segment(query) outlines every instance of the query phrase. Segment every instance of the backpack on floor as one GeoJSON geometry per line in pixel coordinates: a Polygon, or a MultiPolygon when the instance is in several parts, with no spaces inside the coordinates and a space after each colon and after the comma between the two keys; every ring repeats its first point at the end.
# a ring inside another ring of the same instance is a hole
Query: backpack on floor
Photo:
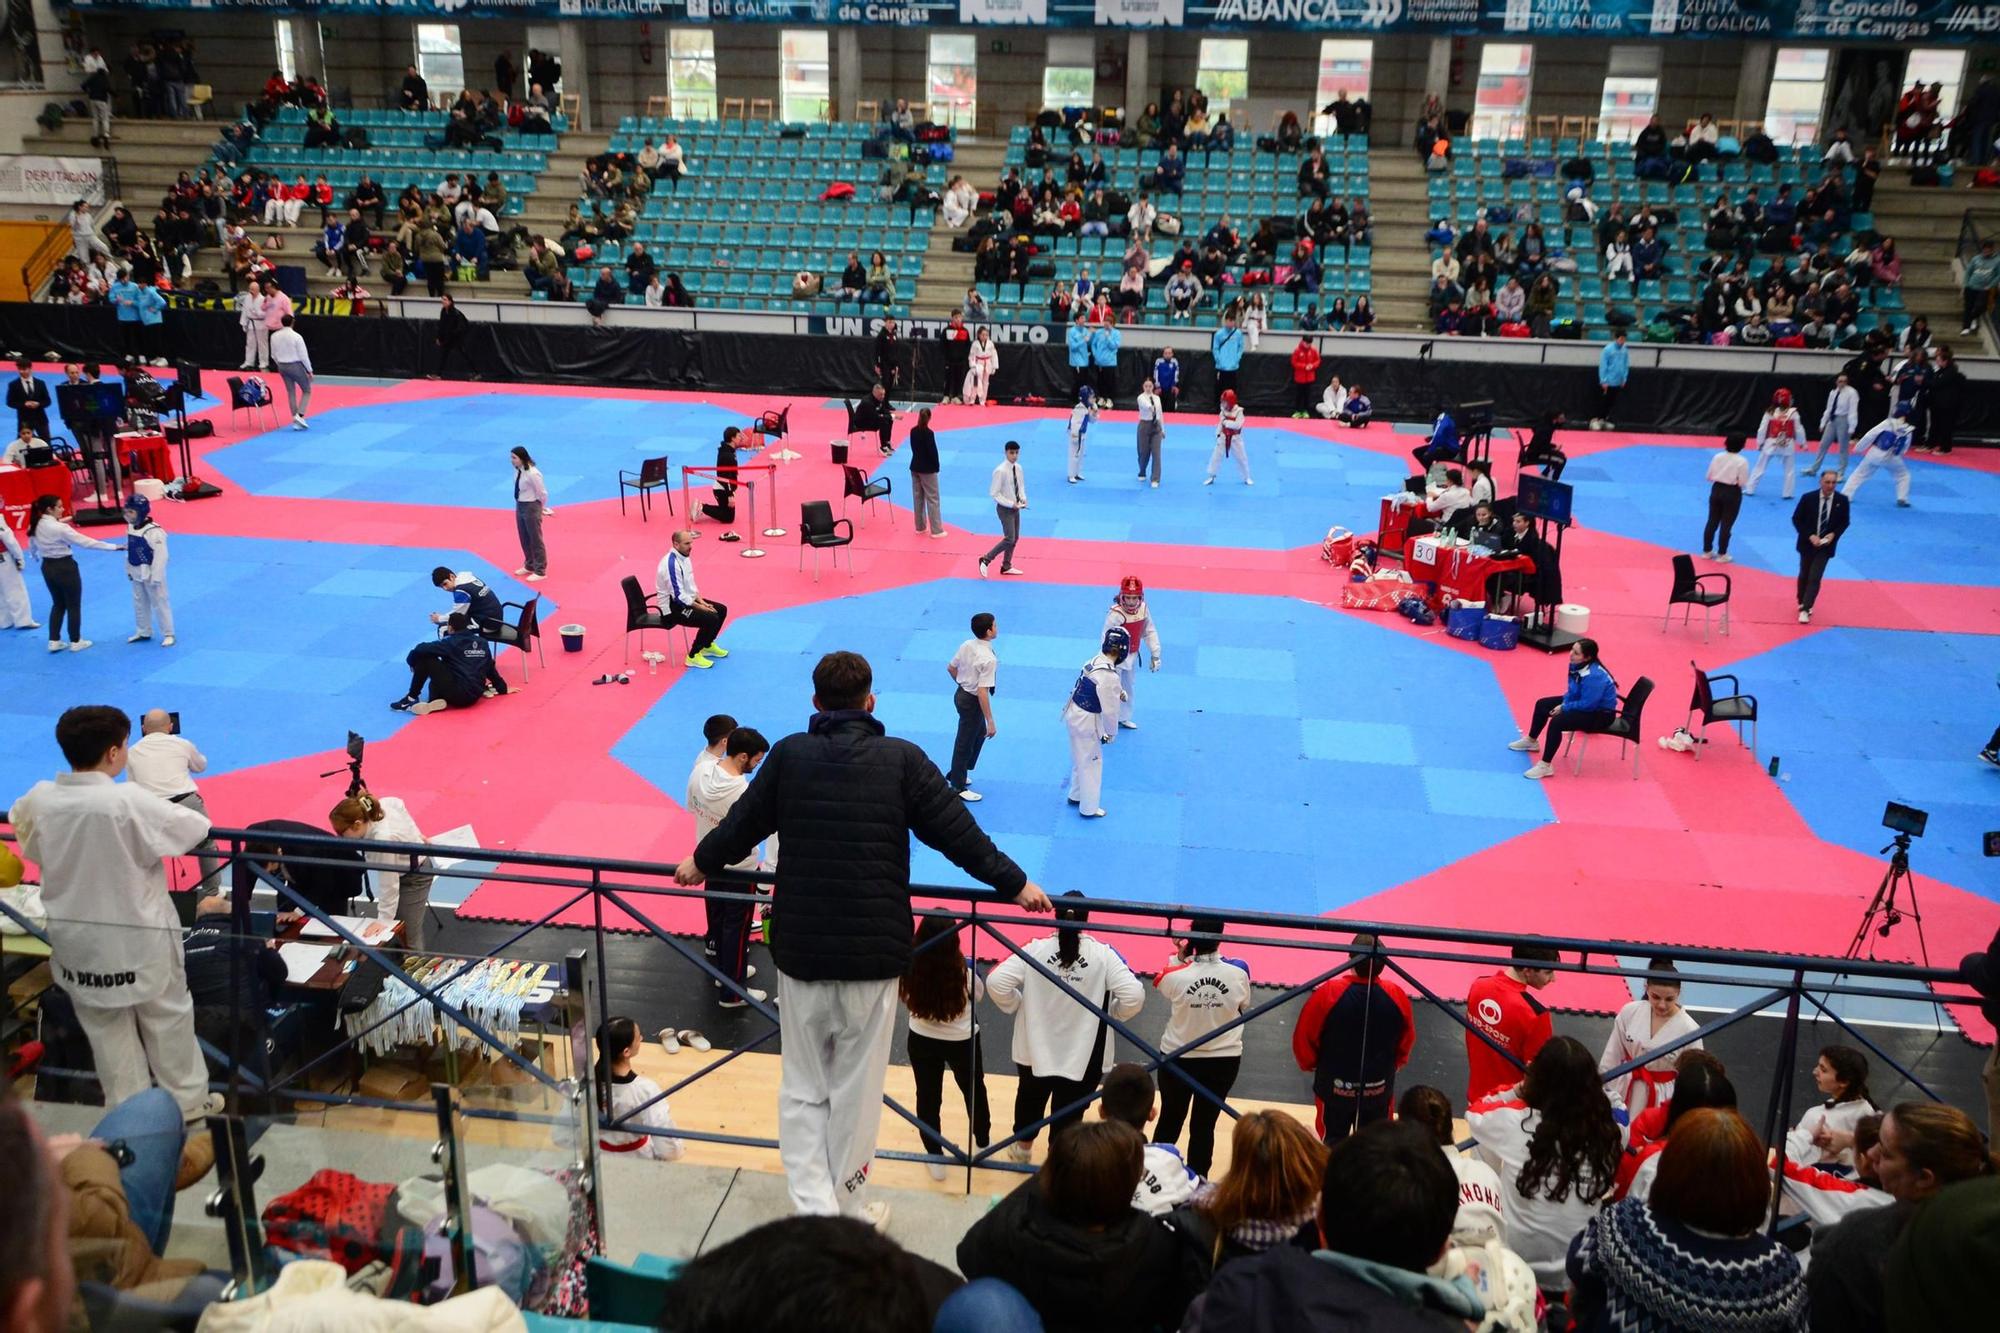
{"type": "Polygon", "coordinates": [[[350,1275],[383,1257],[383,1226],[395,1186],[384,1183],[365,1182],[346,1172],[322,1168],[302,1186],[273,1200],[262,1213],[267,1245],[307,1258],[327,1259],[342,1265],[350,1275]]]}

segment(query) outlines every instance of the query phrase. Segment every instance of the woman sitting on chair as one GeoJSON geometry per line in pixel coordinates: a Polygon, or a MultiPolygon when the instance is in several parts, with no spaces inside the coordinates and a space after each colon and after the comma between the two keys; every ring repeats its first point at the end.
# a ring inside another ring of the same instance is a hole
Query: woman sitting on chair
{"type": "Polygon", "coordinates": [[[1565,734],[1582,731],[1602,731],[1616,716],[1618,700],[1616,681],[1598,660],[1598,645],[1593,638],[1579,638],[1570,650],[1566,693],[1536,700],[1528,733],[1509,743],[1510,750],[1533,751],[1540,742],[1541,758],[1523,774],[1530,779],[1544,779],[1554,774],[1553,761],[1565,734]]]}

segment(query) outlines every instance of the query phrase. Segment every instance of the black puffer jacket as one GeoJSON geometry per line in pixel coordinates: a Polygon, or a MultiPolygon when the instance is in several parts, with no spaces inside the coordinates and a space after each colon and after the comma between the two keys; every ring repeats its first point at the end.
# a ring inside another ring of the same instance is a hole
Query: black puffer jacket
{"type": "Polygon", "coordinates": [[[956,1255],[960,1271],[969,1278],[994,1277],[1013,1285],[1038,1311],[1049,1333],[1149,1333],[1153,1330],[1175,1330],[1207,1274],[1201,1258],[1180,1232],[1136,1210],[1099,1232],[1064,1223],[1047,1209],[1037,1178],[1027,1180],[971,1227],[959,1244],[956,1255]]]}
{"type": "Polygon", "coordinates": [[[886,736],[883,726],[864,711],[851,710],[815,714],[807,731],[778,741],[728,815],[699,845],[693,857],[701,871],[712,875],[746,858],[757,844],[776,832],[782,847],[774,900],[773,951],[779,969],[789,977],[810,981],[891,979],[905,974],[911,957],[910,870],[909,838],[912,833],[971,875],[1011,899],[1028,882],[1021,868],[993,844],[923,751],[906,741],[886,736]]]}

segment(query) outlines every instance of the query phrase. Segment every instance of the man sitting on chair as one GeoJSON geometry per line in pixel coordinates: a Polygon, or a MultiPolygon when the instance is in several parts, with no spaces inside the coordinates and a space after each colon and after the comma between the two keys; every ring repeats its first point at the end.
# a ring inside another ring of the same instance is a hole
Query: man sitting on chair
{"type": "Polygon", "coordinates": [[[1598,645],[1593,638],[1579,638],[1569,653],[1568,681],[1565,695],[1536,700],[1529,732],[1508,745],[1514,751],[1532,751],[1541,737],[1541,758],[1523,774],[1530,779],[1545,779],[1553,774],[1553,760],[1561,746],[1564,733],[1603,731],[1617,715],[1618,699],[1616,681],[1598,660],[1598,645]]]}
{"type": "Polygon", "coordinates": [[[672,548],[660,562],[656,572],[656,588],[660,609],[669,617],[694,629],[695,637],[684,663],[688,668],[707,669],[729,653],[715,642],[727,618],[728,609],[725,605],[702,598],[698,591],[691,559],[694,532],[684,529],[673,533],[672,548]]]}

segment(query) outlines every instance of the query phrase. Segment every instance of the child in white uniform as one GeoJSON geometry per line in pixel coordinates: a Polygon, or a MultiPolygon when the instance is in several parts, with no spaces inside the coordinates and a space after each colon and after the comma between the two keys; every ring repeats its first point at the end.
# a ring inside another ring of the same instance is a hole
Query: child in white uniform
{"type": "Polygon", "coordinates": [[[123,513],[127,524],[127,570],[132,589],[135,629],[128,642],[151,640],[156,619],[162,638],[162,646],[173,647],[175,642],[174,623],[166,579],[168,555],[167,534],[150,516],[150,503],[144,496],[134,495],[125,502],[123,513]]]}
{"type": "MultiPolygon", "coordinates": [[[[653,1129],[671,1129],[675,1125],[658,1083],[633,1071],[633,1058],[642,1044],[637,1024],[631,1018],[615,1017],[606,1020],[598,1034],[598,1076],[608,1085],[611,1123],[632,1115],[631,1124],[653,1129]]],[[[686,1148],[680,1139],[663,1135],[607,1130],[600,1132],[599,1147],[604,1152],[627,1153],[669,1162],[682,1157],[686,1148]]]]}
{"type": "Polygon", "coordinates": [[[41,623],[34,619],[30,599],[22,574],[25,567],[25,551],[9,525],[0,518],[0,628],[12,628],[24,630],[39,628],[41,623]]]}
{"type": "Polygon", "coordinates": [[[1205,486],[1213,484],[1225,456],[1233,455],[1245,486],[1253,484],[1244,436],[1246,414],[1239,404],[1234,390],[1226,390],[1222,393],[1216,441],[1206,473],[1205,486]]]}
{"type": "Polygon", "coordinates": [[[1086,434],[1097,413],[1092,387],[1083,384],[1078,390],[1078,401],[1070,415],[1068,429],[1068,481],[1074,484],[1083,480],[1081,471],[1086,447],[1086,434]]]}
{"type": "Polygon", "coordinates": [[[968,370],[963,387],[963,402],[975,405],[986,405],[993,376],[997,373],[999,361],[997,345],[992,342],[989,330],[982,326],[976,333],[969,354],[968,370]]]}
{"type": "MultiPolygon", "coordinates": [[[[1699,1025],[1680,1005],[1680,981],[1655,979],[1646,982],[1644,997],[1625,1005],[1616,1016],[1599,1062],[1600,1072],[1607,1072],[1696,1031],[1699,1025]]],[[[1635,1118],[1649,1106],[1667,1103],[1672,1096],[1678,1050],[1702,1047],[1699,1039],[1606,1084],[1607,1092],[1635,1118]]],[[[1649,972],[1672,973],[1676,970],[1670,959],[1652,959],[1647,965],[1649,972]]]]}
{"type": "Polygon", "coordinates": [[[1072,763],[1068,800],[1085,817],[1100,817],[1105,813],[1100,802],[1102,775],[1101,747],[1114,740],[1112,721],[1123,694],[1117,683],[1117,666],[1129,655],[1130,639],[1123,628],[1110,628],[1103,633],[1102,650],[1085,664],[1061,713],[1069,734],[1072,763]]]}
{"type": "Polygon", "coordinates": [[[1851,1046],[1833,1045],[1822,1048],[1812,1072],[1817,1088],[1825,1100],[1807,1111],[1786,1139],[1787,1159],[1808,1167],[1855,1167],[1854,1131],[1858,1120],[1878,1112],[1870,1099],[1867,1081],[1868,1067],[1865,1055],[1851,1046]]]}
{"type": "Polygon", "coordinates": [[[1793,499],[1796,476],[1796,447],[1804,441],[1804,426],[1793,405],[1791,391],[1780,387],[1774,395],[1772,407],[1762,417],[1757,435],[1758,460],[1744,489],[1745,496],[1754,495],[1756,486],[1774,456],[1782,458],[1784,467],[1783,499],[1793,499]]]}
{"type": "Polygon", "coordinates": [[[1136,692],[1137,644],[1142,640],[1146,647],[1151,671],[1158,672],[1161,664],[1158,632],[1145,600],[1142,580],[1135,576],[1128,576],[1121,581],[1119,594],[1107,613],[1104,629],[1123,628],[1134,648],[1119,665],[1118,674],[1121,696],[1118,718],[1121,728],[1136,729],[1138,725],[1133,718],[1132,700],[1136,692]]]}

